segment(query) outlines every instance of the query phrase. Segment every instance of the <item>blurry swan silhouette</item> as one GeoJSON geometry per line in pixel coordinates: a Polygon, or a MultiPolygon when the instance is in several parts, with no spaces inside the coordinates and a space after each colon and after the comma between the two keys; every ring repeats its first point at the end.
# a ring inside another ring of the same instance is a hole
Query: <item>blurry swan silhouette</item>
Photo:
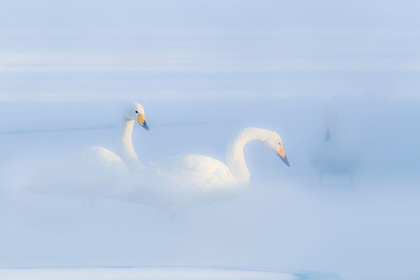
{"type": "Polygon", "coordinates": [[[353,184],[355,174],[360,165],[362,158],[362,142],[356,130],[356,129],[345,126],[338,120],[338,114],[335,110],[329,109],[324,112],[324,118],[325,132],[322,138],[320,133],[317,141],[314,141],[315,145],[313,151],[310,156],[310,160],[312,165],[318,173],[318,179],[320,184],[325,174],[329,174],[337,176],[344,175],[348,175],[351,184],[353,184]]]}
{"type": "Polygon", "coordinates": [[[131,176],[120,184],[110,196],[114,198],[130,202],[143,204],[174,214],[181,211],[219,201],[235,199],[241,196],[247,188],[250,176],[245,160],[243,150],[245,145],[252,141],[260,141],[270,150],[277,155],[286,165],[290,166],[284,150],[282,140],[279,135],[275,132],[259,128],[247,128],[238,134],[228,146],[226,154],[226,164],[214,158],[202,155],[188,155],[172,157],[163,162],[151,166],[135,176],[131,176]]]}
{"type": "Polygon", "coordinates": [[[132,144],[132,132],[136,120],[144,129],[149,130],[145,118],[144,108],[138,103],[133,103],[124,112],[120,127],[118,143],[118,155],[110,150],[98,146],[94,146],[87,149],[79,155],[71,159],[60,161],[35,176],[26,189],[33,192],[51,195],[81,197],[85,197],[92,200],[108,192],[120,181],[128,177],[130,173],[135,173],[144,168],[143,164],[139,160],[132,144]]]}

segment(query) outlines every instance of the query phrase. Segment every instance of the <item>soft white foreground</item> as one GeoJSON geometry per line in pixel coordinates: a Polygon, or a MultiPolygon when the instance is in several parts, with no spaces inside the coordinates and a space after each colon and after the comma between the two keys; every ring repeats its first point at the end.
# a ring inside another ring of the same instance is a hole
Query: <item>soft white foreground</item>
{"type": "MultiPolygon", "coordinates": [[[[319,185],[308,156],[319,127],[324,137],[322,114],[323,104],[301,101],[176,103],[146,103],[139,100],[145,106],[150,133],[139,127],[133,131],[133,141],[142,162],[155,161],[171,156],[193,153],[207,155],[224,161],[227,142],[241,129],[250,126],[266,128],[280,133],[291,167],[287,167],[280,159],[256,143],[245,147],[245,156],[251,175],[251,187],[241,199],[217,203],[188,212],[171,222],[167,214],[146,206],[102,198],[96,201],[93,210],[88,208],[86,201],[69,197],[47,196],[23,191],[19,188],[31,180],[32,176],[60,159],[70,157],[94,144],[115,150],[121,110],[127,104],[101,103],[2,104],[0,112],[1,135],[0,184],[0,267],[114,267],[118,266],[219,267],[249,267],[337,272],[342,279],[359,280],[419,279],[420,225],[418,215],[420,211],[420,155],[418,126],[412,121],[419,119],[418,104],[350,102],[340,110],[342,120],[362,129],[365,139],[360,172],[356,175],[354,187],[349,185],[348,178],[328,176],[319,185]],[[31,112],[30,116],[15,112],[31,112]]],[[[13,273],[31,277],[40,272],[38,280],[47,278],[42,273],[63,273],[52,279],[79,279],[93,280],[77,273],[94,273],[90,270],[37,270],[1,270],[0,279],[20,279],[3,273],[13,273]]],[[[234,279],[245,279],[241,273],[261,279],[251,272],[209,270],[204,273],[210,277],[223,272],[234,279]]],[[[100,279],[108,279],[115,270],[103,269],[100,279]]],[[[117,270],[137,280],[136,270],[117,270]]],[[[182,279],[195,275],[195,270],[187,270],[182,279]]],[[[280,275],[257,272],[270,278],[280,275]]]]}

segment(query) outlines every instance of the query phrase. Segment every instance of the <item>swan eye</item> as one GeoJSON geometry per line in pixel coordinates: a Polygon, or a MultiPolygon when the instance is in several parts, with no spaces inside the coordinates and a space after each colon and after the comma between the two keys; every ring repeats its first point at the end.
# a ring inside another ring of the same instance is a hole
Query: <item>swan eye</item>
{"type": "Polygon", "coordinates": [[[278,144],[281,146],[281,143],[278,144]]]}
{"type": "Polygon", "coordinates": [[[134,112],[138,114],[138,111],[136,111],[134,112]]]}

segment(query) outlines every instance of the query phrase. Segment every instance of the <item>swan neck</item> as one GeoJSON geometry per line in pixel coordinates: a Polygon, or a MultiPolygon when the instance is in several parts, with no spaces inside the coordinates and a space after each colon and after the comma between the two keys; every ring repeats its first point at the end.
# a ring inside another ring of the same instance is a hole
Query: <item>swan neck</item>
{"type": "Polygon", "coordinates": [[[262,129],[254,128],[247,128],[237,135],[231,142],[228,147],[227,152],[227,164],[231,172],[239,181],[244,182],[249,182],[250,174],[244,158],[244,148],[246,144],[253,141],[257,141],[264,142],[269,136],[267,131],[262,129]]]}
{"type": "Polygon", "coordinates": [[[135,121],[130,119],[124,118],[121,124],[120,128],[119,141],[118,145],[119,149],[119,154],[122,159],[131,173],[135,173],[135,172],[140,170],[144,167],[138,158],[133,146],[132,139],[132,134],[134,126],[135,121]]]}

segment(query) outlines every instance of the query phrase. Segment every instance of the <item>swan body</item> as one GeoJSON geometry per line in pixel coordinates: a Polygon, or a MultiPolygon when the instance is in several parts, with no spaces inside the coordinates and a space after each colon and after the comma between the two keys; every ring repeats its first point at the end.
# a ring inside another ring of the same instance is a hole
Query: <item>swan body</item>
{"type": "Polygon", "coordinates": [[[33,180],[31,188],[32,191],[51,195],[73,196],[96,196],[110,191],[115,184],[129,176],[128,170],[125,164],[121,158],[111,151],[101,147],[94,146],[87,149],[77,156],[70,159],[60,161],[50,167],[37,175],[33,180]]]}
{"type": "Polygon", "coordinates": [[[353,177],[358,167],[360,162],[360,158],[358,156],[359,152],[357,149],[353,149],[341,146],[339,139],[331,139],[331,141],[327,143],[320,143],[311,157],[311,162],[313,166],[322,177],[325,174],[329,174],[338,176],[343,175],[347,175],[353,177]]]}
{"type": "Polygon", "coordinates": [[[280,136],[274,132],[257,128],[249,128],[242,131],[228,146],[226,155],[227,164],[213,158],[202,155],[189,155],[172,157],[162,162],[149,167],[142,172],[123,181],[110,196],[121,200],[148,205],[163,211],[173,213],[219,201],[235,199],[241,196],[247,188],[250,176],[244,158],[243,149],[246,144],[252,141],[261,141],[271,150],[280,156],[285,163],[289,165],[288,161],[285,155],[280,136]]]}
{"type": "Polygon", "coordinates": [[[137,102],[128,107],[124,114],[120,128],[118,154],[102,147],[95,146],[88,148],[78,155],[70,159],[59,161],[34,177],[29,185],[26,189],[34,192],[51,195],[93,198],[107,194],[119,182],[127,178],[129,174],[138,172],[144,168],[133,148],[131,136],[134,125],[136,119],[144,128],[148,129],[147,123],[145,122],[144,111],[143,107],[137,102]]]}

